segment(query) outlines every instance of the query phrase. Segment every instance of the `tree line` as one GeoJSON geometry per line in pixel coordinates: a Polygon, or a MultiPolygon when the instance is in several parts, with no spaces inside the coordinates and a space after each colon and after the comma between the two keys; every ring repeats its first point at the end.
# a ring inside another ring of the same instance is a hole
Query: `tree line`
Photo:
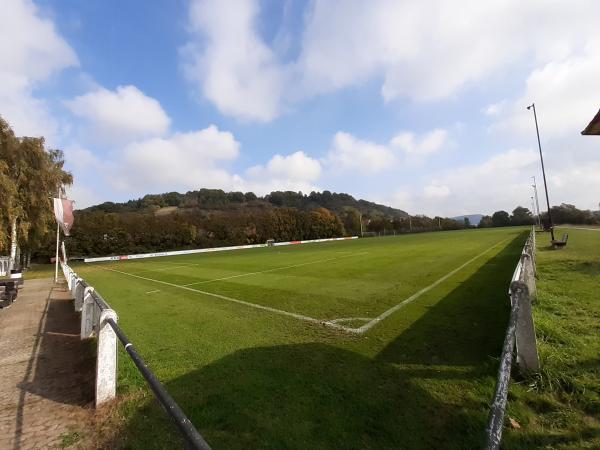
{"type": "Polygon", "coordinates": [[[262,197],[258,196],[252,192],[226,192],[220,189],[201,189],[184,193],[172,192],[160,194],[148,194],[141,198],[120,203],[107,202],[87,208],[87,212],[98,211],[109,213],[140,212],[148,212],[157,211],[164,208],[193,209],[228,211],[275,207],[286,207],[309,211],[322,207],[339,214],[349,208],[353,208],[361,214],[372,216],[387,216],[391,218],[403,218],[409,215],[404,211],[364,200],[358,200],[346,193],[338,193],[327,191],[305,194],[301,192],[285,191],[274,191],[262,197]]]}
{"type": "Polygon", "coordinates": [[[20,260],[22,265],[27,265],[32,252],[36,252],[47,240],[47,233],[54,226],[52,200],[60,186],[72,184],[72,175],[63,169],[64,162],[63,153],[59,150],[45,148],[44,138],[16,137],[8,123],[0,116],[0,253],[8,253],[15,261],[20,260]]]}
{"type": "MultiPolygon", "coordinates": [[[[533,215],[531,211],[525,207],[519,206],[513,210],[512,214],[502,210],[494,212],[491,216],[483,216],[478,226],[480,228],[513,226],[532,225],[537,223],[537,217],[533,215]]],[[[581,210],[570,204],[563,204],[551,207],[550,213],[553,224],[586,224],[591,225],[596,224],[600,224],[600,211],[581,210]]],[[[544,212],[540,214],[540,222],[546,225],[549,221],[547,212],[544,212]]]]}

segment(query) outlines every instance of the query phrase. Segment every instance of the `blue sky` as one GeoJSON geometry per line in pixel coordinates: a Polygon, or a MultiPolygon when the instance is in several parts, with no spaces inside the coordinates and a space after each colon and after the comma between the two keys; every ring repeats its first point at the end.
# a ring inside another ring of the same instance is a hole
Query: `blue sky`
{"type": "Polygon", "coordinates": [[[192,190],[204,187],[265,193],[275,190],[346,192],[416,213],[448,215],[484,213],[530,205],[530,176],[541,179],[533,119],[524,106],[537,102],[552,204],[571,203],[583,208],[597,208],[600,197],[600,140],[578,134],[600,107],[597,78],[600,71],[600,12],[592,0],[519,2],[515,0],[471,1],[374,1],[196,0],[146,1],[6,0],[0,32],[0,114],[11,123],[18,135],[44,135],[49,145],[63,149],[76,181],[71,193],[80,208],[106,200],[125,200],[149,193],[192,190]]]}

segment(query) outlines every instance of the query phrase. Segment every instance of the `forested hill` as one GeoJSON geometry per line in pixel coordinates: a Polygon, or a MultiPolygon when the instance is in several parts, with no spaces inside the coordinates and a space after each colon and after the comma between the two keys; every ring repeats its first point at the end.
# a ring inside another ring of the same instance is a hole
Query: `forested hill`
{"type": "Polygon", "coordinates": [[[88,212],[123,213],[128,212],[143,212],[163,214],[180,210],[223,211],[262,209],[277,207],[295,208],[304,211],[310,211],[320,208],[325,208],[338,214],[353,209],[364,215],[371,217],[383,216],[391,219],[408,217],[407,212],[365,200],[358,200],[349,194],[341,193],[332,193],[328,191],[318,192],[312,192],[307,195],[300,193],[288,191],[279,191],[273,192],[263,197],[258,197],[253,193],[227,192],[217,189],[202,189],[198,191],[190,191],[184,194],[173,192],[145,196],[139,199],[120,203],[107,202],[87,208],[81,211],[88,212]]]}

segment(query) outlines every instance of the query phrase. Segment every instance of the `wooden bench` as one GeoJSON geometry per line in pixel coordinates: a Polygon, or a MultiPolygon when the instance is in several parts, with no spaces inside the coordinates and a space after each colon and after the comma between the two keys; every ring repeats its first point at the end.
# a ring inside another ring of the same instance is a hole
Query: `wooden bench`
{"type": "Polygon", "coordinates": [[[568,234],[566,233],[562,235],[562,240],[558,241],[556,240],[552,240],[551,243],[553,248],[556,249],[561,249],[565,247],[567,243],[568,238],[568,234]]]}

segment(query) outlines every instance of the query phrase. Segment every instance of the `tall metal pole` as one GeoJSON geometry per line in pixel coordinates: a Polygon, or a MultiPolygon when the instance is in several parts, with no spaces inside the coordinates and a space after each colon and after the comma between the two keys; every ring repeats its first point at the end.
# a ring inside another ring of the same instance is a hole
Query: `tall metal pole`
{"type": "Polygon", "coordinates": [[[535,103],[534,103],[526,108],[529,110],[533,108],[538,143],[539,151],[541,162],[543,178],[548,211],[548,218],[551,235],[551,239],[555,241],[554,234],[553,224],[552,220],[550,206],[548,191],[543,158],[539,133],[535,103]]]}
{"type": "MultiPolygon", "coordinates": [[[[55,266],[55,273],[54,282],[57,283],[58,281],[58,274],[59,256],[59,252],[60,230],[60,225],[57,220],[56,244],[55,266]]],[[[59,200],[61,198],[60,193],[60,188],[59,186],[58,192],[58,196],[59,200]]]]}
{"type": "Polygon", "coordinates": [[[540,211],[539,206],[539,202],[537,188],[535,177],[536,176],[532,176],[533,181],[533,185],[535,197],[535,205],[537,216],[538,222],[538,226],[541,230],[542,229],[540,211]]]}
{"type": "Polygon", "coordinates": [[[362,216],[362,212],[359,216],[360,226],[361,238],[364,237],[363,229],[362,216]]]}

